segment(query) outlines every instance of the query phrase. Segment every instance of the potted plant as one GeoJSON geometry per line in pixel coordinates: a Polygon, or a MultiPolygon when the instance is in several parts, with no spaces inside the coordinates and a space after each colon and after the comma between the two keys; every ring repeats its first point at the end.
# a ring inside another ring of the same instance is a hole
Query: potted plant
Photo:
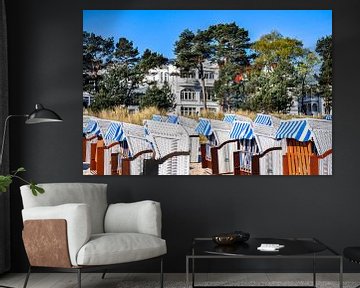
{"type": "Polygon", "coordinates": [[[6,192],[8,188],[13,181],[14,178],[19,180],[29,185],[33,195],[36,196],[39,194],[43,194],[45,192],[43,188],[38,186],[35,182],[26,180],[17,174],[27,171],[24,169],[26,168],[21,167],[7,175],[0,175],[0,192],[6,192]]]}

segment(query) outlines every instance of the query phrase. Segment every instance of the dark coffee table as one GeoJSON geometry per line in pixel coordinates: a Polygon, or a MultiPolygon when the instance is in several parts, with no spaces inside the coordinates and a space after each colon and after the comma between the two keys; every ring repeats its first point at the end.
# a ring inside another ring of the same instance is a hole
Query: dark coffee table
{"type": "MultiPolygon", "coordinates": [[[[253,259],[313,259],[313,286],[293,286],[296,287],[316,287],[316,260],[323,259],[334,259],[339,261],[339,287],[343,288],[343,260],[342,255],[338,254],[337,252],[315,238],[289,238],[285,239],[269,238],[251,238],[247,241],[248,242],[225,246],[220,246],[214,243],[211,238],[195,238],[192,245],[191,254],[186,256],[186,287],[189,287],[189,273],[191,267],[192,280],[192,284],[190,287],[204,287],[202,286],[195,285],[195,260],[206,259],[222,259],[226,258],[253,259]],[[263,243],[271,243],[284,245],[284,247],[275,252],[267,252],[256,250],[263,243]]],[[[233,287],[248,287],[246,286],[230,286],[233,287]]]]}

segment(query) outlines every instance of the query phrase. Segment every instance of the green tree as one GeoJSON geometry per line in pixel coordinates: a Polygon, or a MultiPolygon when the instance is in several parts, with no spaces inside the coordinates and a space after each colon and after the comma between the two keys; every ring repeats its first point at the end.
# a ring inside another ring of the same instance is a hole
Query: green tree
{"type": "Polygon", "coordinates": [[[180,67],[183,70],[188,71],[194,69],[196,69],[199,75],[202,92],[202,95],[204,95],[204,108],[207,109],[207,98],[205,86],[205,80],[204,65],[205,61],[210,59],[212,54],[212,48],[210,44],[210,39],[208,31],[204,31],[198,30],[196,34],[187,29],[180,34],[179,39],[175,43],[175,47],[174,51],[176,56],[176,66],[180,67]]]}
{"type": "Polygon", "coordinates": [[[160,54],[153,52],[148,49],[140,56],[138,50],[133,44],[133,42],[121,37],[116,45],[113,55],[112,62],[107,68],[106,72],[99,84],[100,90],[95,96],[95,100],[91,107],[94,111],[116,106],[123,105],[127,106],[130,105],[138,104],[139,95],[138,88],[143,82],[146,75],[150,69],[159,67],[167,62],[167,59],[160,54]]]}
{"type": "Polygon", "coordinates": [[[223,109],[227,109],[235,102],[237,106],[243,97],[243,83],[235,81],[236,76],[241,73],[249,63],[251,56],[247,56],[247,51],[250,47],[248,32],[244,29],[239,27],[236,23],[211,25],[204,31],[199,30],[195,33],[187,29],[180,34],[179,39],[175,44],[176,65],[184,69],[197,69],[201,83],[202,94],[204,95],[204,108],[207,109],[204,64],[207,61],[218,64],[220,69],[219,79],[215,84],[215,90],[216,98],[221,104],[223,109]]]}
{"type": "Polygon", "coordinates": [[[305,48],[304,55],[300,59],[296,66],[297,73],[299,81],[299,94],[300,112],[305,114],[306,110],[304,103],[304,99],[307,94],[310,90],[310,94],[313,86],[314,87],[316,83],[315,73],[315,69],[319,63],[319,59],[315,53],[305,48]]]}
{"type": "Polygon", "coordinates": [[[290,108],[292,104],[294,91],[297,87],[299,78],[297,72],[296,67],[299,61],[306,54],[302,42],[296,39],[283,36],[279,33],[275,31],[263,36],[253,44],[252,49],[256,52],[256,57],[252,66],[253,71],[252,76],[249,80],[247,91],[250,98],[249,101],[251,109],[269,112],[279,112],[286,113],[290,108]]]}
{"type": "Polygon", "coordinates": [[[155,84],[156,85],[151,85],[147,90],[145,94],[141,97],[140,104],[140,108],[151,107],[156,107],[161,110],[167,110],[175,108],[175,99],[174,95],[171,91],[170,87],[168,83],[164,83],[164,85],[160,88],[155,84]]]}
{"type": "Polygon", "coordinates": [[[213,25],[209,27],[208,32],[211,38],[212,53],[212,61],[216,62],[219,66],[219,78],[215,83],[215,93],[216,97],[224,111],[234,108],[240,108],[244,102],[244,81],[243,74],[250,62],[252,55],[248,55],[248,50],[251,45],[248,31],[240,27],[235,22],[231,23],[213,25]]]}
{"type": "Polygon", "coordinates": [[[114,42],[113,38],[104,38],[89,32],[83,31],[83,81],[84,91],[87,91],[91,93],[98,91],[98,83],[101,78],[101,70],[105,68],[112,59],[113,55],[114,47],[114,42]]]}
{"type": "Polygon", "coordinates": [[[320,72],[318,78],[320,94],[324,99],[325,103],[325,113],[330,114],[332,107],[332,35],[321,38],[317,42],[315,51],[320,55],[322,62],[320,69],[320,72]]]}

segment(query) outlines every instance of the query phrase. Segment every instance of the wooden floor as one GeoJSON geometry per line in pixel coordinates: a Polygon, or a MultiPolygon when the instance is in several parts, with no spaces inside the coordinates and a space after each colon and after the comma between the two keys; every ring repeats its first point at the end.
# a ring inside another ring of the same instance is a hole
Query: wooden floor
{"type": "MultiPolygon", "coordinates": [[[[109,273],[104,280],[101,277],[101,273],[83,273],[82,278],[82,287],[85,288],[105,287],[103,288],[140,287],[158,287],[159,275],[150,273],[144,274],[109,273]]],[[[210,274],[197,274],[197,281],[201,282],[224,281],[231,279],[231,281],[248,281],[249,279],[256,284],[263,285],[268,282],[275,281],[280,283],[283,281],[285,282],[294,281],[295,285],[299,282],[305,281],[312,282],[312,274],[303,273],[299,274],[279,273],[273,273],[269,274],[263,273],[248,273],[234,274],[224,273],[220,274],[216,273],[210,274]]],[[[76,273],[32,273],[27,288],[77,288],[76,273]]],[[[22,288],[26,274],[14,274],[10,273],[0,276],[0,285],[18,288],[22,288]]],[[[185,274],[165,274],[165,288],[172,288],[185,287],[185,274]]],[[[356,273],[344,274],[344,287],[355,287],[354,284],[360,284],[360,274],[356,273]]],[[[330,287],[337,287],[338,274],[332,273],[319,273],[316,280],[320,283],[323,281],[333,281],[334,285],[330,287]]]]}

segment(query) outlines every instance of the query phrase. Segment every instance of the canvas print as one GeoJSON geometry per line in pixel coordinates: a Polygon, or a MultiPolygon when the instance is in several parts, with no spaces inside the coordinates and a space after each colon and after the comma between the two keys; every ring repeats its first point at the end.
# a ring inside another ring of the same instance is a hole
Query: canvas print
{"type": "Polygon", "coordinates": [[[332,10],[83,10],[83,130],[82,147],[83,175],[111,175],[115,176],[141,175],[332,175],[332,10]]]}

